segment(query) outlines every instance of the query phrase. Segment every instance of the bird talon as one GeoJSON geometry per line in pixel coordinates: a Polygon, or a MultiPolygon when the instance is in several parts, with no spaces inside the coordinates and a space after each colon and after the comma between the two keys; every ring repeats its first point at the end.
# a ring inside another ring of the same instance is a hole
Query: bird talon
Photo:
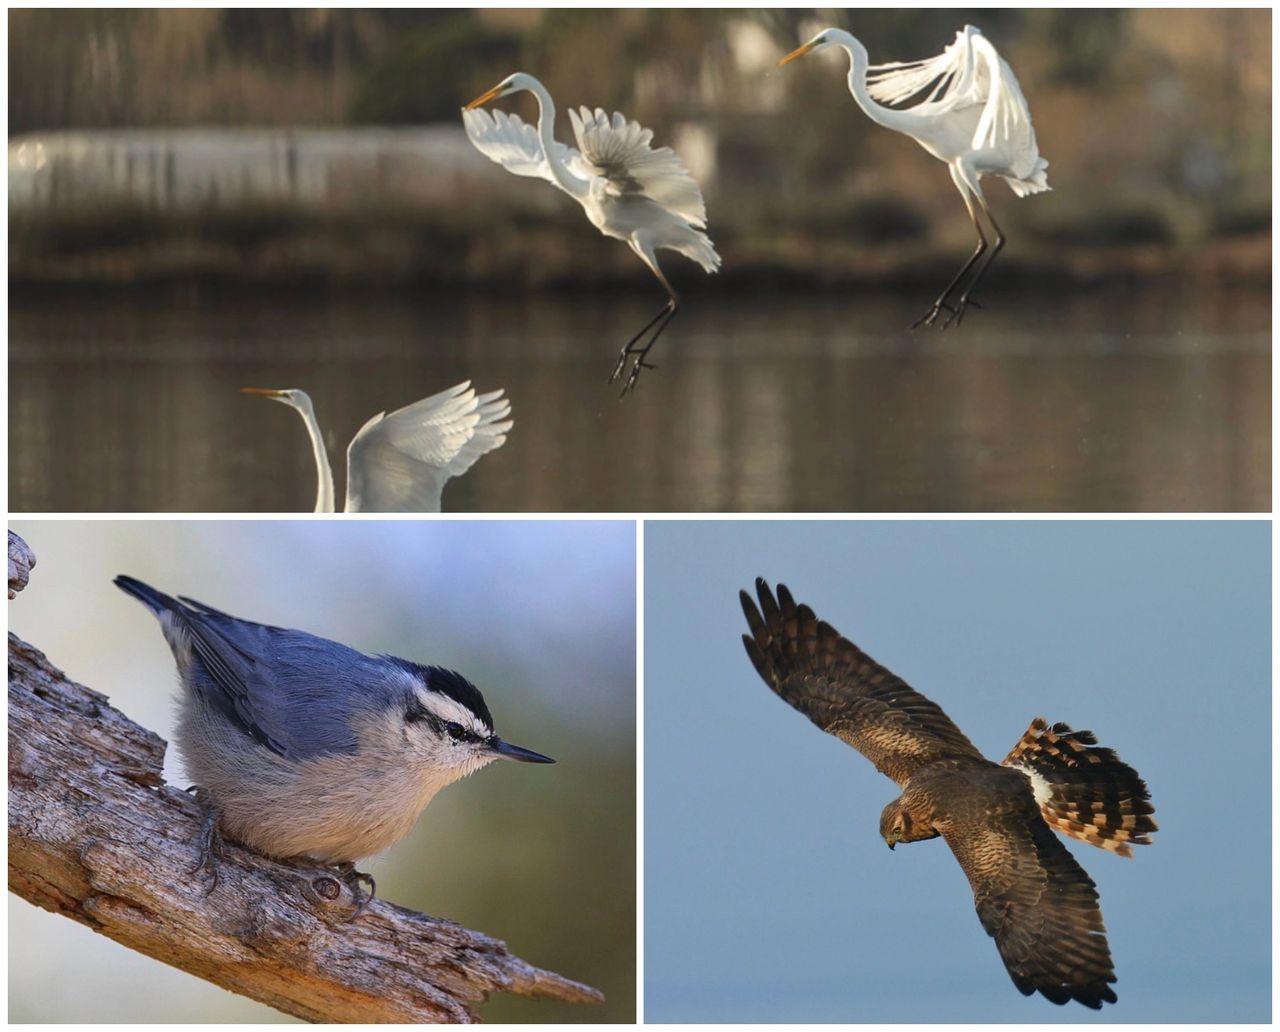
{"type": "MultiPolygon", "coordinates": [[[[911,329],[915,329],[922,325],[933,326],[944,311],[951,312],[954,319],[955,310],[944,302],[940,300],[933,305],[929,312],[913,323],[911,329]]],[[[943,324],[943,328],[951,321],[949,320],[943,324]]]]}
{"type": "Polygon", "coordinates": [[[626,347],[621,352],[617,363],[608,381],[610,383],[615,382],[622,373],[625,367],[627,358],[629,353],[626,347]]]}
{"type": "Polygon", "coordinates": [[[334,865],[342,879],[357,901],[357,908],[347,921],[354,921],[363,915],[372,901],[376,896],[376,883],[371,874],[357,870],[353,862],[345,862],[334,865]],[[358,886],[362,883],[368,883],[368,893],[361,893],[358,886]]]}

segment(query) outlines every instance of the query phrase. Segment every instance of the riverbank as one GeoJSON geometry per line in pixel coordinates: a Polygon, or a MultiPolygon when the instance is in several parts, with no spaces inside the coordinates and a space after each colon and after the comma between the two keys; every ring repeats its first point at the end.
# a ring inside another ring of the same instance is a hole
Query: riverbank
{"type": "MultiPolygon", "coordinates": [[[[466,219],[405,208],[380,208],[354,213],[319,213],[299,207],[276,206],[175,214],[129,208],[20,215],[10,220],[9,265],[11,284],[117,285],[202,281],[247,285],[373,285],[418,289],[423,286],[620,287],[646,282],[649,276],[625,247],[600,237],[571,209],[545,216],[527,213],[466,219]]],[[[947,277],[969,252],[962,214],[942,239],[869,243],[831,233],[821,238],[755,231],[748,236],[729,225],[714,234],[725,264],[718,275],[708,279],[675,254],[664,260],[673,280],[715,292],[775,286],[821,288],[914,286],[947,277]]],[[[1154,243],[1110,244],[1064,243],[1010,230],[1011,243],[998,261],[1000,279],[1034,288],[1065,284],[1084,286],[1121,282],[1218,283],[1267,289],[1271,283],[1272,243],[1269,231],[1224,237],[1195,246],[1154,243]]]]}

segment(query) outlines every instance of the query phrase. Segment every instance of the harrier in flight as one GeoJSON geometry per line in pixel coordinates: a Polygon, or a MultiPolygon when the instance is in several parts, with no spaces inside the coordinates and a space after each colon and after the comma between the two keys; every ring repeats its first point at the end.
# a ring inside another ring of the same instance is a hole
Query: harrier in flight
{"type": "Polygon", "coordinates": [[[943,836],[968,877],[983,928],[994,940],[1013,982],[1025,996],[1037,992],[1058,1005],[1073,999],[1095,1010],[1118,999],[1110,985],[1116,981],[1095,885],[1051,829],[1128,858],[1131,844],[1147,844],[1157,828],[1146,784],[1112,750],[1097,746],[1094,734],[1037,718],[1000,765],[985,758],[938,706],[866,655],[778,584],[777,601],[763,579],[756,579],[759,608],[745,591],[739,594],[751,633],[742,638],[757,672],[776,694],[819,726],[859,750],[903,790],[881,815],[880,832],[889,846],[943,836]]]}

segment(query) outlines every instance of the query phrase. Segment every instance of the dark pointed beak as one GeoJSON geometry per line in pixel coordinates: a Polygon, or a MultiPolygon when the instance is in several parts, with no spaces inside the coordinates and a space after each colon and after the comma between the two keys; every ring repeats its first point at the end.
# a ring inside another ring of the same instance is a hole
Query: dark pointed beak
{"type": "Polygon", "coordinates": [[[539,763],[556,763],[554,759],[509,743],[495,737],[491,741],[491,748],[501,757],[522,762],[539,763]]]}
{"type": "Polygon", "coordinates": [[[892,840],[886,840],[888,846],[891,851],[895,849],[895,842],[892,840]]]}

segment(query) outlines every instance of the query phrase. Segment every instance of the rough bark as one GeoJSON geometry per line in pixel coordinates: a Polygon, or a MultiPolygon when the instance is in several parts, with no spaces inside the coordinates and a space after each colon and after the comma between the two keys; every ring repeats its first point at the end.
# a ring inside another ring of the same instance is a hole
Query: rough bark
{"type": "Polygon", "coordinates": [[[504,943],[457,925],[376,900],[354,921],[357,900],[347,884],[326,869],[278,863],[228,843],[213,889],[195,870],[204,812],[192,796],[165,783],[161,774],[166,742],[110,706],[105,696],[67,679],[40,651],[9,634],[9,884],[12,891],[40,907],[67,916],[131,948],[310,1022],[471,1022],[479,1019],[475,1006],[495,990],[580,1003],[601,1002],[599,991],[533,966],[509,953],[504,943]]]}
{"type": "Polygon", "coordinates": [[[8,533],[8,597],[11,601],[28,583],[31,568],[35,566],[36,562],[34,554],[23,539],[11,530],[8,533]]]}

